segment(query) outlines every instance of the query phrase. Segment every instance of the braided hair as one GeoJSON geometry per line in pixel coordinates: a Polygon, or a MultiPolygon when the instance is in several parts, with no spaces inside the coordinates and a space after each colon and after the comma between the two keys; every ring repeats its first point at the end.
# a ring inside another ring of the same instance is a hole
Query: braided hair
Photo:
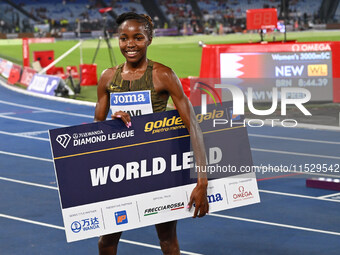
{"type": "Polygon", "coordinates": [[[118,28],[124,21],[129,20],[135,20],[139,23],[143,23],[149,39],[152,39],[153,35],[154,26],[152,21],[151,17],[145,14],[138,14],[134,12],[128,12],[121,14],[116,20],[117,25],[118,23],[118,28]]]}

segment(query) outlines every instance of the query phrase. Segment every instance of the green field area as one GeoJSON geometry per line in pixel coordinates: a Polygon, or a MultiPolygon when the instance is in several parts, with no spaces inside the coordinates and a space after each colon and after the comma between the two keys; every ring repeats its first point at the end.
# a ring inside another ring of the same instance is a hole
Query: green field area
{"type": "MultiPolygon", "coordinates": [[[[151,45],[148,50],[148,57],[153,60],[164,64],[172,68],[179,77],[198,76],[200,69],[202,48],[198,46],[198,42],[202,41],[206,44],[222,44],[259,42],[260,36],[256,33],[249,33],[245,34],[237,33],[239,34],[217,35],[203,35],[172,37],[155,37],[151,45]]],[[[336,41],[340,40],[340,31],[318,31],[296,32],[287,33],[287,40],[296,40],[300,42],[307,41],[336,41]]],[[[22,51],[21,40],[15,39],[13,40],[0,40],[0,56],[22,65],[22,51]]],[[[50,44],[30,44],[30,57],[33,61],[33,51],[54,50],[55,58],[56,59],[79,42],[75,40],[60,41],[50,44]]],[[[103,40],[96,59],[98,78],[103,70],[110,67],[110,61],[106,44],[103,40]]],[[[83,63],[87,64],[91,64],[99,40],[87,40],[82,43],[83,63]]],[[[80,63],[80,49],[76,50],[56,64],[56,66],[62,66],[66,69],[67,65],[74,65],[78,66],[80,63]]],[[[78,99],[92,101],[96,101],[96,86],[82,87],[82,92],[78,99]]],[[[110,40],[118,63],[123,63],[124,59],[121,54],[118,47],[118,40],[115,38],[110,40]]],[[[275,38],[278,41],[283,40],[283,34],[279,33],[276,33],[265,36],[265,41],[271,41],[275,38]]]]}

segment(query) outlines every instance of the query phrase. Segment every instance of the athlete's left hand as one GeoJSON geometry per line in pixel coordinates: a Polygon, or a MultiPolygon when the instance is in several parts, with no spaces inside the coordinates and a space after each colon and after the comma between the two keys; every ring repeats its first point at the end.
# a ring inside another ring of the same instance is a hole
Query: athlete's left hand
{"type": "Polygon", "coordinates": [[[116,111],[115,113],[111,115],[111,118],[114,119],[121,119],[123,121],[127,128],[130,128],[131,126],[131,118],[129,114],[123,111],[116,111]]]}
{"type": "Polygon", "coordinates": [[[188,207],[189,211],[190,211],[194,203],[195,203],[195,207],[194,205],[195,210],[193,216],[193,218],[206,216],[205,215],[209,212],[209,204],[207,198],[207,185],[201,184],[197,184],[195,188],[193,190],[190,197],[190,200],[187,207],[188,207]]]}

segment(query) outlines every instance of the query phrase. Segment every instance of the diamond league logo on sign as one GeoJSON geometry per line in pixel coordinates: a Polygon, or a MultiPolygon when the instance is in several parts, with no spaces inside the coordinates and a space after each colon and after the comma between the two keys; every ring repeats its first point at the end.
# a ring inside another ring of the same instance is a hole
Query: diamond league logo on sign
{"type": "Polygon", "coordinates": [[[62,147],[66,149],[66,148],[69,143],[71,139],[71,136],[67,134],[61,134],[63,135],[58,135],[56,139],[56,140],[62,147]]]}

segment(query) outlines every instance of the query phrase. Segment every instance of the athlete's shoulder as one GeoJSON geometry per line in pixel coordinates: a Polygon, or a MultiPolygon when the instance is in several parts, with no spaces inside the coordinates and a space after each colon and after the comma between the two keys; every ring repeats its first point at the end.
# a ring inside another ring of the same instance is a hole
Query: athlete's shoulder
{"type": "Polygon", "coordinates": [[[178,78],[174,71],[169,67],[155,61],[153,75],[153,80],[155,88],[157,87],[160,91],[172,91],[180,85],[179,79],[178,78]]]}
{"type": "Polygon", "coordinates": [[[167,79],[172,78],[176,76],[173,70],[169,67],[158,62],[154,62],[154,66],[153,71],[154,76],[156,76],[156,78],[164,79],[169,78],[167,79]]]}
{"type": "Polygon", "coordinates": [[[153,66],[153,70],[157,72],[172,72],[172,69],[169,67],[165,65],[158,62],[154,62],[153,66]]]}
{"type": "Polygon", "coordinates": [[[101,75],[102,78],[105,78],[112,77],[115,73],[118,67],[119,66],[115,66],[115,67],[108,68],[103,71],[101,75]]]}
{"type": "Polygon", "coordinates": [[[112,67],[104,70],[101,74],[99,82],[99,86],[101,84],[104,84],[104,86],[113,79],[115,73],[118,68],[118,66],[114,66],[116,67],[112,67]]]}

